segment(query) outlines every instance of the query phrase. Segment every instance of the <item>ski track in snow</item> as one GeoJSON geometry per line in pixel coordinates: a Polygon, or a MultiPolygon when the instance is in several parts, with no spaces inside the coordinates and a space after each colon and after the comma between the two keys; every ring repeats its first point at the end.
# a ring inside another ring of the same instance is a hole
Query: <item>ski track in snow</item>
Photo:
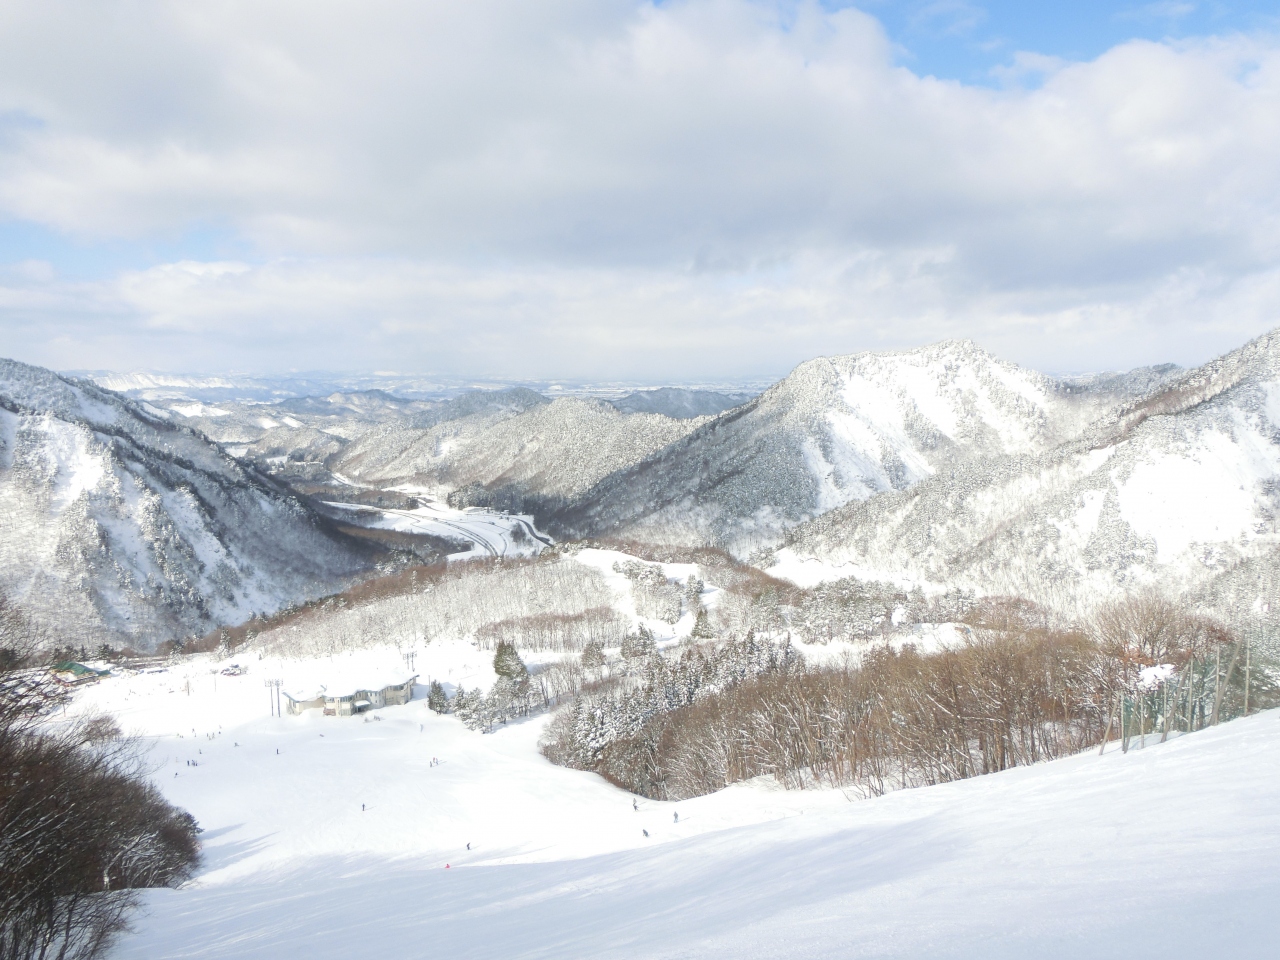
{"type": "MultiPolygon", "coordinates": [[[[1272,956],[1275,936],[1270,912],[1280,885],[1280,714],[1274,711],[1123,754],[1116,748],[976,779],[852,802],[839,790],[788,792],[758,781],[678,804],[639,801],[590,774],[553,767],[535,752],[542,717],[481,736],[425,709],[423,700],[375,712],[383,719],[269,716],[263,679],[288,665],[247,658],[248,676],[215,678],[210,671],[226,662],[195,659],[165,673],[113,678],[77,693],[77,708],[110,708],[151,743],[156,782],[171,800],[194,812],[204,828],[205,859],[200,875],[183,889],[147,891],[134,928],[111,954],[117,960],[360,955],[374,944],[381,955],[527,958],[1125,957],[1272,956]]],[[[487,656],[457,643],[420,651],[415,673],[485,674],[487,656]]]]}

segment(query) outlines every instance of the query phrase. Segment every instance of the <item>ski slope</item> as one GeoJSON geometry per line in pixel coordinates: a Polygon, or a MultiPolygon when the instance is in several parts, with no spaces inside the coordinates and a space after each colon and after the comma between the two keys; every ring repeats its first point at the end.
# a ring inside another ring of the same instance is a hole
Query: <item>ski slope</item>
{"type": "MultiPolygon", "coordinates": [[[[179,890],[149,891],[135,929],[112,953],[116,960],[364,955],[531,958],[1168,957],[1272,957],[1278,952],[1270,909],[1280,894],[1280,714],[1272,711],[1123,755],[1116,749],[958,783],[857,800],[837,791],[787,792],[757,781],[681,804],[639,802],[593,775],[552,767],[536,753],[539,719],[480,736],[414,702],[363,718],[270,717],[264,680],[288,665],[250,660],[248,676],[213,677],[215,661],[194,659],[166,673],[115,678],[78,693],[77,709],[112,708],[151,745],[156,782],[172,800],[191,810],[204,826],[205,862],[196,880],[179,890]]],[[[416,673],[485,682],[485,656],[460,644],[420,654],[416,673]]]]}

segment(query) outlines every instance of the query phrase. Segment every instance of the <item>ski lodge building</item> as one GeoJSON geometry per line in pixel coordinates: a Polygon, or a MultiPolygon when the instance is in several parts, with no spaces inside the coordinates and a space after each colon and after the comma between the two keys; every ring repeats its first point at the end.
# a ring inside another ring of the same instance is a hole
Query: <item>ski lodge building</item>
{"type": "Polygon", "coordinates": [[[296,690],[292,692],[281,691],[287,702],[286,711],[291,715],[298,715],[309,709],[321,709],[326,716],[349,716],[391,705],[401,705],[411,701],[417,674],[406,679],[380,685],[376,683],[360,687],[346,686],[332,690],[322,685],[318,690],[301,692],[296,690]]]}

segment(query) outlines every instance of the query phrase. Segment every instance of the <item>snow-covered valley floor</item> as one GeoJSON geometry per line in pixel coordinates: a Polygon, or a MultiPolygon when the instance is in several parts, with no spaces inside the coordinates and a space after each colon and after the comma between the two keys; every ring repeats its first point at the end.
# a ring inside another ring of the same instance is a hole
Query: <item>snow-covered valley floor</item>
{"type": "MultiPolygon", "coordinates": [[[[785,792],[758,782],[679,804],[638,802],[593,775],[553,767],[536,753],[541,718],[481,736],[427,710],[421,700],[364,717],[270,717],[262,663],[244,677],[216,677],[197,659],[180,671],[113,678],[78,693],[78,706],[110,708],[149,744],[157,783],[172,800],[192,811],[204,827],[205,861],[198,878],[180,890],[149,891],[135,928],[112,953],[116,958],[246,958],[440,955],[459,958],[696,957],[1269,957],[1277,955],[1277,931],[1270,909],[1280,895],[1280,713],[1269,712],[1124,755],[1115,749],[978,779],[852,802],[839,791],[785,792]]],[[[481,669],[457,650],[456,678],[481,669]]]]}

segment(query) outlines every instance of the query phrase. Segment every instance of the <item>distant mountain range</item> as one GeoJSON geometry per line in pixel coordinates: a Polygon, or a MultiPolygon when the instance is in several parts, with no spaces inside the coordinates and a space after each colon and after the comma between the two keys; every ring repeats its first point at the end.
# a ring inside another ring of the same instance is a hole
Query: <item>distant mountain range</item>
{"type": "Polygon", "coordinates": [[[633,392],[623,397],[609,401],[615,408],[624,413],[652,413],[678,419],[689,419],[706,416],[712,416],[742,404],[751,399],[754,393],[722,393],[714,391],[667,387],[633,392]]]}
{"type": "MultiPolygon", "coordinates": [[[[378,389],[344,390],[274,400],[127,399],[94,385],[7,361],[0,369],[0,502],[6,511],[0,586],[43,618],[72,608],[86,631],[191,630],[308,595],[356,574],[367,559],[286,487],[325,499],[353,490],[436,496],[457,507],[478,506],[529,513],[558,540],[610,537],[676,545],[716,545],[803,582],[854,576],[1022,595],[1058,604],[1079,604],[1147,584],[1197,597],[1202,605],[1260,627],[1280,616],[1280,579],[1280,333],[1274,332],[1194,371],[1167,365],[1117,373],[1055,379],[999,360],[968,341],[950,341],[901,353],[868,353],[809,361],[757,396],[691,389],[644,390],[612,398],[550,397],[525,387],[468,391],[449,398],[417,399],[378,389]]],[[[163,389],[121,377],[133,392],[163,389]]]]}
{"type": "Polygon", "coordinates": [[[129,398],[153,402],[198,401],[209,403],[274,403],[281,400],[320,397],[335,393],[379,392],[405,400],[445,401],[470,392],[490,392],[521,387],[551,397],[594,397],[621,404],[623,412],[655,412],[677,417],[718,412],[767,388],[770,381],[746,381],[732,385],[653,387],[621,382],[574,380],[513,380],[394,374],[346,374],[321,371],[277,376],[229,375],[216,376],[76,370],[62,372],[77,379],[86,379],[129,398]]]}

